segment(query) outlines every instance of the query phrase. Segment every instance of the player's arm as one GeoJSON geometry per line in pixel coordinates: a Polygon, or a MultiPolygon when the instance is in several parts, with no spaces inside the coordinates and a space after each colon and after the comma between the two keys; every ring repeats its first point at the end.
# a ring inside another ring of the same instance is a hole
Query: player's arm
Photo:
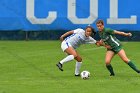
{"type": "Polygon", "coordinates": [[[131,33],[127,33],[115,30],[114,29],[114,34],[116,34],[124,36],[132,36],[132,34],[131,33]]]}
{"type": "Polygon", "coordinates": [[[100,40],[96,42],[96,45],[99,46],[103,46],[108,49],[111,49],[111,46],[107,45],[101,40],[100,40]]]}
{"type": "Polygon", "coordinates": [[[104,46],[105,45],[102,40],[98,40],[100,41],[96,41],[96,45],[99,46],[104,46]]]}
{"type": "Polygon", "coordinates": [[[60,40],[63,41],[65,37],[70,35],[74,33],[73,29],[72,31],[69,31],[65,33],[62,35],[61,34],[60,40]]]}
{"type": "Polygon", "coordinates": [[[98,46],[99,45],[98,42],[100,41],[96,41],[94,38],[90,37],[88,38],[90,39],[86,40],[85,44],[96,44],[98,46]]]}

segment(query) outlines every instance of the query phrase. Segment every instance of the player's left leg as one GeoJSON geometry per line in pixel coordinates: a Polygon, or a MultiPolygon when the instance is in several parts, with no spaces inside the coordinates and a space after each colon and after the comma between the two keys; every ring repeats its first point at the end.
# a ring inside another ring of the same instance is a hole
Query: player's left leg
{"type": "Polygon", "coordinates": [[[138,73],[140,73],[140,72],[139,68],[138,70],[134,63],[130,60],[128,58],[126,55],[125,51],[122,49],[118,52],[118,54],[123,61],[129,65],[132,69],[138,73]]]}
{"type": "Polygon", "coordinates": [[[75,50],[71,45],[71,44],[65,41],[64,40],[61,44],[61,48],[63,51],[64,52],[68,54],[67,57],[64,58],[56,64],[57,67],[62,71],[63,71],[62,66],[63,68],[63,64],[71,61],[76,57],[77,57],[77,54],[75,50]]]}
{"type": "Polygon", "coordinates": [[[68,47],[67,50],[66,48],[64,52],[68,54],[67,57],[63,58],[61,61],[56,64],[57,67],[62,71],[63,71],[62,67],[64,63],[66,63],[72,61],[76,56],[77,58],[77,54],[76,51],[72,48],[74,47],[68,47]]]}
{"type": "Polygon", "coordinates": [[[80,76],[80,70],[82,62],[82,58],[81,57],[76,50],[77,56],[76,58],[75,56],[75,60],[77,60],[75,67],[75,76],[80,76]]]}
{"type": "Polygon", "coordinates": [[[106,63],[106,67],[110,73],[110,76],[114,76],[115,74],[113,70],[113,68],[111,64],[111,61],[115,54],[113,51],[109,50],[106,52],[105,63],[106,63]]]}

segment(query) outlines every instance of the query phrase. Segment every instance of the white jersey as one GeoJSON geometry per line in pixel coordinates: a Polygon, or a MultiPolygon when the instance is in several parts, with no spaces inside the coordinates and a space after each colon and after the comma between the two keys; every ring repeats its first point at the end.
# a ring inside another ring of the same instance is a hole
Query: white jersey
{"type": "Polygon", "coordinates": [[[95,44],[96,42],[97,41],[90,36],[88,37],[85,36],[85,31],[84,30],[79,28],[80,29],[75,29],[73,34],[69,36],[66,38],[65,39],[66,42],[70,43],[73,48],[76,49],[78,47],[82,44],[90,43],[91,44],[95,44]]]}

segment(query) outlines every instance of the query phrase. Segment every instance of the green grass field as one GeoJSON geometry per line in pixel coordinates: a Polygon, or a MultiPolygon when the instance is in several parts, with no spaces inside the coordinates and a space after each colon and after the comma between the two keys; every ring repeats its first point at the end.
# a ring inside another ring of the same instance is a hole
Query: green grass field
{"type": "MultiPolygon", "coordinates": [[[[105,48],[101,47],[97,47],[94,45],[82,45],[78,50],[81,55],[83,58],[83,62],[82,66],[81,71],[86,70],[88,70],[91,74],[91,76],[89,80],[83,80],[79,77],[75,77],[74,74],[75,65],[75,61],[70,62],[66,64],[64,64],[64,70],[63,72],[59,71],[57,67],[56,68],[56,63],[60,60],[65,57],[65,55],[60,48],[60,41],[0,41],[0,93],[139,93],[140,91],[140,75],[135,72],[127,65],[117,56],[116,55],[112,61],[112,63],[116,76],[114,77],[109,77],[109,73],[106,68],[104,62],[105,52],[105,48]]],[[[134,62],[140,69],[140,42],[123,42],[124,48],[129,58],[134,61],[134,62]]]]}

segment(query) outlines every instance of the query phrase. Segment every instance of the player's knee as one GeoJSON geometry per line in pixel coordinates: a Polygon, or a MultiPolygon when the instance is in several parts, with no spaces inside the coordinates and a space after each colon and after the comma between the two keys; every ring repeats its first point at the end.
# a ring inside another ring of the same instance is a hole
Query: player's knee
{"type": "Polygon", "coordinates": [[[77,54],[73,54],[73,55],[75,59],[78,55],[77,54]]]}
{"type": "Polygon", "coordinates": [[[110,63],[109,59],[108,61],[107,59],[105,62],[106,65],[109,65],[110,63]]]}
{"type": "Polygon", "coordinates": [[[78,62],[82,62],[82,58],[79,56],[78,56],[74,59],[77,60],[78,62]]]}
{"type": "Polygon", "coordinates": [[[130,62],[129,61],[129,59],[126,58],[122,60],[125,62],[126,63],[130,62]]]}
{"type": "Polygon", "coordinates": [[[78,59],[78,62],[82,62],[82,58],[80,56],[78,59]]]}

